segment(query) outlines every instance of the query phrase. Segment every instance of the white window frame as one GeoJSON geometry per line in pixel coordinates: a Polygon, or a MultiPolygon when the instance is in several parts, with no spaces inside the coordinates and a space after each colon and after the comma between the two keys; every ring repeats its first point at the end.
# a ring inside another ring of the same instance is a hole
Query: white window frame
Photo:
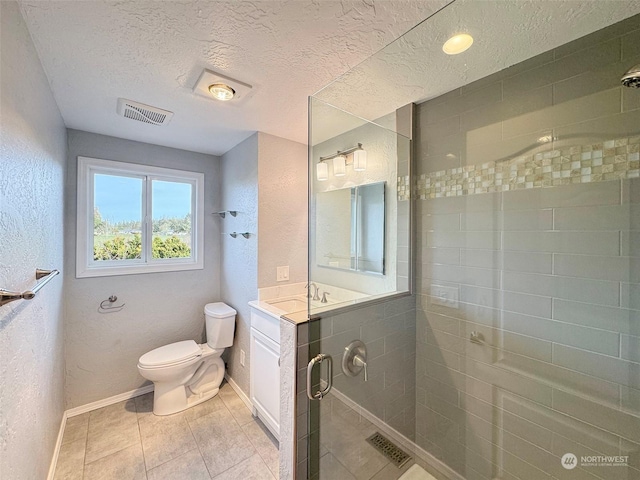
{"type": "Polygon", "coordinates": [[[204,173],[194,172],[78,156],[77,202],[76,277],[80,278],[203,269],[204,261],[204,173]],[[94,174],[118,175],[143,178],[142,197],[142,207],[144,212],[142,223],[143,259],[97,261],[93,260],[94,236],[94,174]],[[153,259],[151,254],[152,234],[152,192],[150,186],[152,180],[171,181],[192,184],[192,244],[191,248],[192,258],[153,259]]]}

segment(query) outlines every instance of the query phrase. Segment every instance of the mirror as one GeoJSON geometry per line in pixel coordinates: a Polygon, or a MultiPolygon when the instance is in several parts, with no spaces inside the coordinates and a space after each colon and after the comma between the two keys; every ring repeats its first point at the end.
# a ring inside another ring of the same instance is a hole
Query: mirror
{"type": "Polygon", "coordinates": [[[317,193],[316,216],[316,258],[317,266],[384,275],[385,271],[385,182],[375,183],[317,193]]]}
{"type": "Polygon", "coordinates": [[[312,304],[309,312],[313,314],[347,308],[386,296],[405,295],[411,290],[410,241],[411,208],[410,189],[411,137],[414,114],[413,105],[407,105],[377,123],[367,122],[312,97],[310,101],[310,133],[309,170],[310,195],[309,216],[309,280],[324,292],[328,292],[327,303],[312,304]],[[334,158],[337,152],[348,151],[357,145],[365,150],[367,157],[365,168],[356,168],[351,154],[346,154],[345,169],[336,169],[334,158]],[[318,169],[321,157],[327,168],[318,169]]]}

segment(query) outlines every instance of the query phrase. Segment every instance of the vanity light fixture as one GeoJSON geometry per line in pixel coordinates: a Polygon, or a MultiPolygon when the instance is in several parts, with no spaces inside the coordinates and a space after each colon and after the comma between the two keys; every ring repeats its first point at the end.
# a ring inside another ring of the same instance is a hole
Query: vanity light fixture
{"type": "Polygon", "coordinates": [[[320,160],[316,167],[316,172],[317,180],[320,181],[326,181],[328,178],[328,165],[322,160],[320,160]]]}
{"type": "Polygon", "coordinates": [[[229,86],[223,83],[216,83],[209,86],[209,91],[214,98],[221,101],[228,101],[232,99],[235,94],[235,90],[229,86]]]}
{"type": "Polygon", "coordinates": [[[474,41],[472,36],[466,33],[462,33],[453,36],[447,40],[444,44],[442,48],[444,52],[449,55],[456,55],[462,53],[471,47],[474,41]]]}
{"type": "Polygon", "coordinates": [[[365,150],[360,148],[353,153],[353,165],[354,171],[362,171],[366,170],[367,158],[367,154],[365,150]]]}
{"type": "Polygon", "coordinates": [[[328,179],[328,166],[325,162],[328,160],[332,160],[333,164],[333,172],[334,176],[339,177],[346,175],[346,166],[353,165],[354,171],[362,171],[366,170],[367,160],[367,152],[362,147],[360,143],[353,147],[345,150],[339,151],[334,155],[320,157],[319,162],[316,167],[316,177],[318,181],[324,181],[328,179]],[[352,155],[352,161],[347,163],[347,156],[352,155]]]}
{"type": "Polygon", "coordinates": [[[346,156],[339,154],[333,158],[333,170],[334,176],[338,177],[346,175],[346,156]]]}

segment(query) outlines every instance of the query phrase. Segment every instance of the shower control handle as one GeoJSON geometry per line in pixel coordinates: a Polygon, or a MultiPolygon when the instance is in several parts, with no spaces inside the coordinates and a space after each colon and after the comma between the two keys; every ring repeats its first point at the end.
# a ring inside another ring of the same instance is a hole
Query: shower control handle
{"type": "Polygon", "coordinates": [[[353,359],[353,362],[355,366],[359,367],[363,367],[364,371],[364,381],[366,382],[368,381],[367,364],[367,363],[360,355],[356,354],[353,359]]]}
{"type": "Polygon", "coordinates": [[[342,369],[344,374],[349,377],[356,377],[360,372],[364,370],[364,382],[368,381],[367,362],[367,351],[366,346],[361,340],[354,340],[344,348],[342,363],[342,369]]]}

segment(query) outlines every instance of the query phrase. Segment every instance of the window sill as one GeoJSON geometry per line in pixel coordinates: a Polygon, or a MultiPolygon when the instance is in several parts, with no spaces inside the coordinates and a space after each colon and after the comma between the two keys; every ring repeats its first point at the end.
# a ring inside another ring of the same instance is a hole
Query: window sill
{"type": "Polygon", "coordinates": [[[123,275],[143,274],[195,270],[200,270],[204,268],[203,262],[195,262],[193,263],[177,263],[149,265],[135,265],[123,266],[103,267],[103,266],[76,270],[76,278],[86,278],[123,275]]]}

